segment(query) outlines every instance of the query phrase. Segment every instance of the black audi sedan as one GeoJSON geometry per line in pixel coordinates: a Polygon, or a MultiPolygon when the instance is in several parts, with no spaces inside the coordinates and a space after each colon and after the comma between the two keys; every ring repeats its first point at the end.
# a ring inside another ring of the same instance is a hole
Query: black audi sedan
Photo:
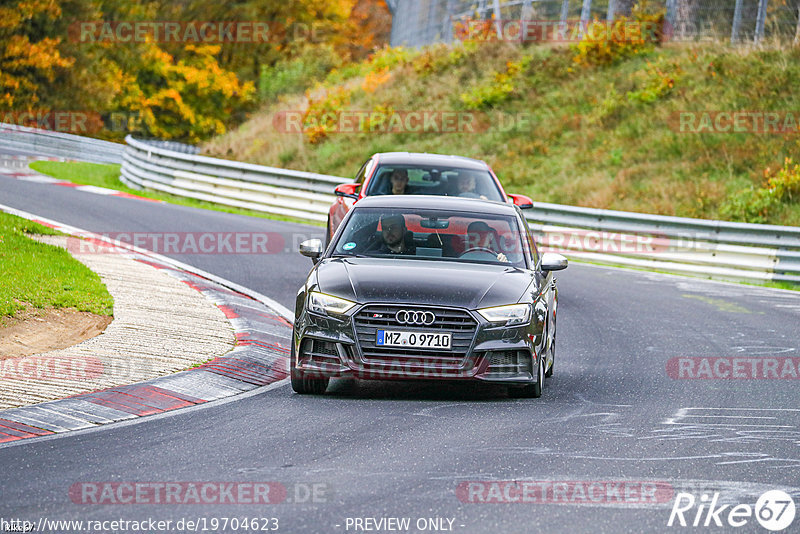
{"type": "Polygon", "coordinates": [[[409,196],[367,197],[356,204],[344,220],[324,252],[318,238],[301,243],[299,253],[311,257],[315,265],[297,296],[290,365],[292,387],[296,393],[324,393],[331,378],[350,376],[363,379],[397,380],[401,379],[476,380],[506,384],[510,396],[540,397],[546,376],[551,376],[554,368],[558,292],[552,271],[567,268],[567,259],[551,252],[540,255],[520,209],[512,204],[447,197],[409,196]]]}

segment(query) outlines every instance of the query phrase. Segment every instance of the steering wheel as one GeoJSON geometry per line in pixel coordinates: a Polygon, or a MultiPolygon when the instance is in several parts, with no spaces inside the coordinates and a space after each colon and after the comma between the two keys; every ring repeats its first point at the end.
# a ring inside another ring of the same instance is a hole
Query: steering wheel
{"type": "Polygon", "coordinates": [[[491,254],[491,255],[496,257],[497,253],[494,251],[486,247],[473,247],[466,250],[459,255],[459,258],[462,257],[467,254],[473,252],[485,252],[491,254]]]}
{"type": "Polygon", "coordinates": [[[373,252],[379,249],[383,244],[383,239],[380,237],[371,236],[365,244],[364,248],[362,249],[361,253],[373,252]]]}

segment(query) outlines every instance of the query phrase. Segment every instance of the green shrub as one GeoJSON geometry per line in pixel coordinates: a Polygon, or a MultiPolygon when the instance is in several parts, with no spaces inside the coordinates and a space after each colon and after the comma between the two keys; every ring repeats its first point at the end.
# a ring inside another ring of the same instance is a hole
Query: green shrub
{"type": "Polygon", "coordinates": [[[310,49],[299,56],[289,61],[281,61],[271,66],[262,66],[260,73],[258,87],[258,94],[261,101],[271,101],[283,94],[300,93],[311,87],[317,82],[325,78],[328,73],[340,65],[341,61],[331,48],[321,48],[310,49]]]}
{"type": "Polygon", "coordinates": [[[648,61],[648,68],[644,74],[645,78],[641,88],[627,93],[627,99],[632,102],[651,103],[671,93],[681,71],[680,67],[676,64],[671,65],[673,72],[669,72],[668,67],[652,64],[648,61]]]}
{"type": "Polygon", "coordinates": [[[800,198],[800,164],[794,164],[790,158],[786,158],[783,166],[775,175],[770,177],[771,170],[768,168],[763,172],[768,181],[763,186],[758,188],[752,187],[738,192],[728,199],[721,209],[722,214],[733,220],[754,223],[764,223],[768,221],[770,216],[777,208],[786,203],[797,202],[800,198]]]}
{"type": "Polygon", "coordinates": [[[467,108],[477,110],[490,108],[509,99],[512,94],[515,90],[514,82],[517,74],[527,68],[531,60],[530,56],[515,62],[507,62],[505,72],[495,72],[488,83],[484,83],[461,95],[461,100],[467,108]]]}
{"type": "Polygon", "coordinates": [[[586,32],[580,42],[573,46],[574,55],[573,62],[582,65],[606,65],[615,63],[624,58],[648,52],[661,42],[665,15],[663,11],[653,14],[646,13],[646,3],[642,2],[633,8],[631,18],[623,16],[616,19],[610,24],[596,20],[587,27],[586,32]]]}
{"type": "Polygon", "coordinates": [[[401,47],[385,47],[372,54],[367,60],[357,63],[351,63],[346,65],[339,69],[335,69],[330,72],[326,78],[324,84],[329,87],[340,84],[350,79],[381,71],[388,71],[397,66],[412,63],[410,62],[422,52],[418,50],[401,47]]]}
{"type": "Polygon", "coordinates": [[[328,137],[329,134],[335,132],[338,125],[340,113],[350,104],[351,93],[344,89],[339,88],[329,91],[321,100],[313,100],[309,99],[309,105],[303,117],[303,130],[309,143],[316,144],[321,142],[328,137]]]}

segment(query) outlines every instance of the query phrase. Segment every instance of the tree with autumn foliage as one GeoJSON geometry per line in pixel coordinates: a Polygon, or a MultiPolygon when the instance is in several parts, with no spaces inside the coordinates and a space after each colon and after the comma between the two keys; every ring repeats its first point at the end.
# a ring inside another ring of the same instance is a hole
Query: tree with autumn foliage
{"type": "Polygon", "coordinates": [[[135,73],[124,76],[121,93],[117,101],[118,107],[141,121],[141,125],[148,134],[163,139],[181,139],[192,142],[225,132],[227,123],[234,111],[251,103],[255,90],[252,82],[240,82],[235,74],[220,67],[215,57],[219,50],[219,46],[185,45],[181,59],[177,60],[152,43],[146,45],[140,68],[135,73]]]}
{"type": "Polygon", "coordinates": [[[158,138],[187,140],[193,142],[221,133],[240,120],[257,104],[254,84],[296,57],[328,57],[316,66],[323,73],[346,60],[357,59],[388,40],[389,16],[384,0],[241,0],[225,3],[202,0],[163,1],[158,0],[6,0],[0,10],[0,111],[38,110],[91,111],[105,119],[117,113],[131,118],[125,131],[101,131],[102,136],[120,139],[127,131],[158,138]],[[263,42],[228,42],[212,45],[203,42],[105,41],[85,41],[75,38],[72,29],[84,22],[110,23],[157,21],[192,22],[256,22],[269,24],[269,38],[263,42]]]}
{"type": "Polygon", "coordinates": [[[68,69],[74,64],[74,59],[62,55],[59,49],[62,37],[49,33],[63,14],[59,3],[52,0],[17,0],[0,8],[0,94],[0,106],[5,109],[32,110],[52,89],[51,85],[54,81],[58,71],[68,69]]]}

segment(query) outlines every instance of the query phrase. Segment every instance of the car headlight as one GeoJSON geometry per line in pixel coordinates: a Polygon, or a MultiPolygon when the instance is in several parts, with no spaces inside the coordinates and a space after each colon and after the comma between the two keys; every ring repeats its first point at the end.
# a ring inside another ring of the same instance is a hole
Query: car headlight
{"type": "Polygon", "coordinates": [[[499,324],[503,324],[507,326],[514,325],[525,324],[530,321],[531,311],[531,306],[528,304],[516,304],[486,308],[477,310],[479,314],[483,316],[488,322],[499,324]]]}
{"type": "Polygon", "coordinates": [[[323,293],[313,291],[309,294],[308,303],[308,309],[313,312],[321,314],[336,314],[340,315],[344,314],[357,304],[351,301],[323,293]]]}

